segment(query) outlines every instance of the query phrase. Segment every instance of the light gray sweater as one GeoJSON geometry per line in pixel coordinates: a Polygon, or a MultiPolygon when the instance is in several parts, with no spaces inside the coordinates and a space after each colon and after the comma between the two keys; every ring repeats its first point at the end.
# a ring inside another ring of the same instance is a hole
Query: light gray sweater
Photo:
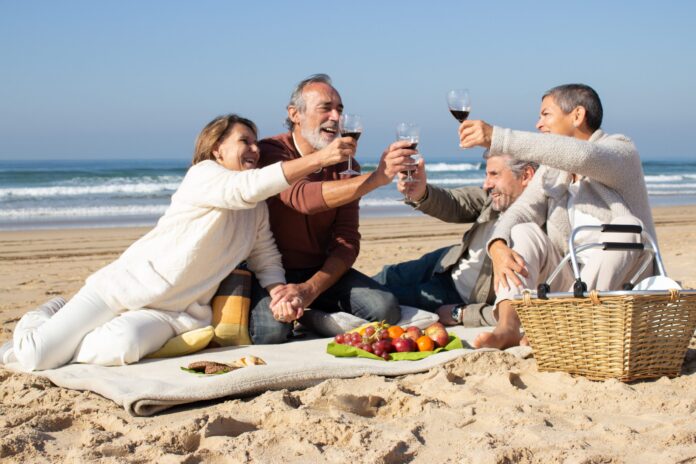
{"type": "Polygon", "coordinates": [[[537,162],[542,165],[527,188],[514,204],[500,218],[488,244],[497,239],[502,239],[510,244],[510,231],[515,224],[533,222],[541,226],[545,224],[548,237],[561,253],[567,253],[567,243],[571,230],[567,207],[569,195],[568,190],[572,172],[581,176],[575,206],[578,210],[591,215],[606,223],[619,216],[632,215],[641,220],[646,231],[655,237],[655,230],[640,158],[633,142],[623,135],[609,135],[600,130],[595,131],[588,141],[560,135],[534,133],[494,127],[490,151],[495,155],[506,154],[517,159],[537,162]]]}

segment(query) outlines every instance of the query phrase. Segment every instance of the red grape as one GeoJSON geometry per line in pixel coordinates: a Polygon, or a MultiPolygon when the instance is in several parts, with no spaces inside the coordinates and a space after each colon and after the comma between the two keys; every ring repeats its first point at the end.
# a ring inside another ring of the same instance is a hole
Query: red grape
{"type": "Polygon", "coordinates": [[[370,337],[375,334],[376,330],[374,326],[368,326],[365,330],[364,332],[367,337],[370,337]]]}
{"type": "Polygon", "coordinates": [[[345,340],[345,334],[339,334],[335,336],[335,342],[339,344],[344,344],[345,340]]]}

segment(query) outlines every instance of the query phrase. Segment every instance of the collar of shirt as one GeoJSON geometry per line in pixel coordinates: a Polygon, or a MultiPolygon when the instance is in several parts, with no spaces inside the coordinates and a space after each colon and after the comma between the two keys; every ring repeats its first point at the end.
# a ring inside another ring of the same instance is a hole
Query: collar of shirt
{"type": "MultiPolygon", "coordinates": [[[[301,157],[303,157],[305,156],[300,149],[296,141],[294,134],[294,132],[291,132],[292,141],[295,148],[301,157]]],[[[314,173],[319,173],[321,172],[323,168],[320,167],[317,171],[314,171],[314,173]]]]}

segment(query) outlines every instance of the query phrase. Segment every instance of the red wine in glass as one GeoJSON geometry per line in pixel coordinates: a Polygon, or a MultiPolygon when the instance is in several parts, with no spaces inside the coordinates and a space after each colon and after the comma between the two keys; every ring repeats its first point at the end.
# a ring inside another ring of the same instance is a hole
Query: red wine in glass
{"type": "Polygon", "coordinates": [[[356,142],[360,138],[361,132],[357,131],[342,131],[341,134],[343,137],[347,136],[352,137],[356,142]]]}
{"type": "Polygon", "coordinates": [[[470,111],[468,110],[458,110],[450,109],[450,111],[454,118],[458,120],[460,123],[464,121],[469,117],[470,111]]]}
{"type": "MultiPolygon", "coordinates": [[[[342,136],[351,136],[356,142],[359,138],[363,129],[361,117],[355,114],[343,113],[339,120],[339,129],[342,136]]],[[[352,156],[348,160],[348,164],[347,169],[339,173],[342,175],[349,175],[351,176],[360,174],[356,170],[352,169],[352,156]]]]}

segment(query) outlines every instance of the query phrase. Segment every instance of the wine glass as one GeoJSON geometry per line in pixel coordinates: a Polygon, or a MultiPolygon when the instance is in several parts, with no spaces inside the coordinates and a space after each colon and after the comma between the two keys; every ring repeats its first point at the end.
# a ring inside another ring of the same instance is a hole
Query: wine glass
{"type": "MultiPolygon", "coordinates": [[[[363,128],[362,122],[360,116],[355,114],[343,113],[339,120],[339,129],[342,136],[350,136],[357,142],[362,132],[363,128]]],[[[352,169],[352,157],[348,157],[348,168],[340,173],[342,175],[357,175],[360,173],[352,169]]]]}
{"type": "Polygon", "coordinates": [[[468,89],[456,89],[448,92],[447,97],[448,106],[451,113],[460,123],[467,119],[471,110],[471,106],[470,97],[468,89]]]}
{"type": "MultiPolygon", "coordinates": [[[[397,141],[407,140],[412,142],[410,148],[416,150],[419,142],[419,135],[420,129],[418,125],[411,123],[401,122],[403,123],[398,124],[396,129],[397,141]]],[[[418,182],[418,180],[412,177],[413,170],[405,171],[407,176],[404,180],[404,182],[418,182]]],[[[417,165],[420,158],[420,153],[417,153],[411,156],[412,162],[407,164],[414,167],[417,165]]]]}

